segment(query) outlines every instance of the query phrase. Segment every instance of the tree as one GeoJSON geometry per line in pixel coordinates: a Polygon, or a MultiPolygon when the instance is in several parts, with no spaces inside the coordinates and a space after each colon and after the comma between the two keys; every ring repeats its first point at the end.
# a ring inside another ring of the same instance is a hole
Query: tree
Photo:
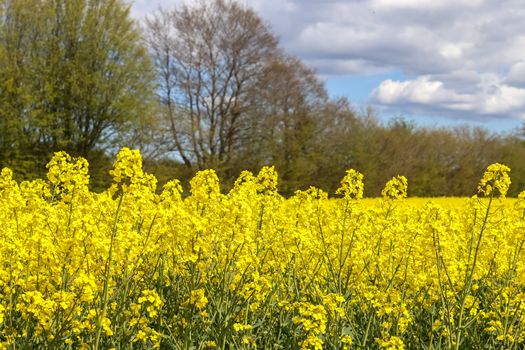
{"type": "Polygon", "coordinates": [[[159,96],[172,141],[170,149],[190,168],[205,168],[212,167],[220,170],[228,168],[234,155],[241,146],[252,123],[250,111],[257,96],[258,83],[265,72],[268,61],[278,53],[277,41],[263,21],[251,10],[243,7],[236,2],[224,0],[198,1],[195,5],[183,5],[171,11],[161,10],[147,20],[148,42],[157,68],[160,87],[159,96]]]}
{"type": "Polygon", "coordinates": [[[49,153],[58,150],[66,150],[72,154],[92,158],[109,147],[149,114],[153,94],[154,72],[147,51],[141,41],[141,34],[135,22],[130,18],[128,5],[121,0],[0,0],[0,74],[3,78],[0,87],[0,127],[3,131],[0,143],[0,162],[5,165],[17,160],[15,154],[34,154],[41,162],[48,159],[49,153]]]}
{"type": "Polygon", "coordinates": [[[313,70],[308,67],[297,58],[281,54],[269,60],[257,86],[257,93],[252,106],[252,120],[249,137],[243,148],[239,150],[239,162],[248,159],[257,161],[259,166],[263,164],[272,164],[276,166],[281,178],[281,192],[290,193],[306,184],[317,185],[314,176],[317,171],[320,158],[324,157],[320,150],[320,145],[326,141],[322,139],[322,130],[330,120],[323,112],[328,102],[326,89],[313,70]]]}

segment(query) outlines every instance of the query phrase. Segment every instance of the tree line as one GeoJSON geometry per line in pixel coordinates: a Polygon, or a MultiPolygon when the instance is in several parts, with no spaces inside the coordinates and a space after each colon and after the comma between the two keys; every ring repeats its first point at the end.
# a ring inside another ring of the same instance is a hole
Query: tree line
{"type": "Polygon", "coordinates": [[[147,170],[155,174],[161,183],[175,177],[185,181],[200,169],[213,168],[220,174],[226,191],[242,170],[256,171],[264,165],[275,165],[280,177],[280,189],[285,195],[312,185],[334,193],[347,168],[354,168],[365,174],[365,193],[370,196],[378,195],[387,178],[398,174],[408,176],[411,195],[424,196],[453,195],[472,195],[484,167],[499,160],[513,169],[512,195],[525,188],[525,145],[520,132],[499,135],[483,129],[465,126],[454,128],[422,128],[402,119],[395,119],[386,124],[379,121],[373,110],[357,111],[346,98],[330,98],[321,79],[299,59],[285,52],[268,25],[251,9],[229,0],[203,0],[154,12],[139,23],[130,17],[130,4],[122,0],[0,0],[0,165],[13,168],[19,180],[44,176],[46,163],[54,151],[64,150],[74,156],[84,156],[90,163],[93,190],[102,189],[109,183],[107,172],[112,162],[112,156],[119,147],[128,146],[141,149],[147,170]]]}

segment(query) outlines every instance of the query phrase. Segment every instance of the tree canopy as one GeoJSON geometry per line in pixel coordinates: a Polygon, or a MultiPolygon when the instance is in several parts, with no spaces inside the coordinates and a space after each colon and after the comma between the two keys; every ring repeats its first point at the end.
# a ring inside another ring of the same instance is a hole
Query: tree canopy
{"type": "Polygon", "coordinates": [[[263,165],[274,165],[280,175],[280,191],[287,195],[307,185],[314,185],[333,193],[347,169],[354,168],[365,175],[365,195],[378,195],[386,180],[397,175],[408,176],[410,194],[421,196],[474,194],[472,186],[489,163],[501,162],[509,165],[514,173],[510,194],[516,194],[525,186],[524,131],[499,135],[477,127],[421,128],[400,117],[385,124],[372,109],[356,110],[347,98],[331,97],[319,75],[300,60],[284,51],[270,28],[255,11],[231,0],[198,0],[159,10],[149,15],[141,26],[130,17],[130,5],[123,0],[0,0],[0,167],[10,166],[21,179],[43,176],[44,166],[53,152],[63,150],[74,156],[85,156],[91,164],[92,186],[100,189],[107,185],[107,173],[112,155],[119,146],[139,147],[145,155],[145,167],[163,182],[171,178],[189,179],[199,169],[212,168],[219,172],[226,190],[243,170],[258,171],[263,165]]]}
{"type": "Polygon", "coordinates": [[[106,149],[123,136],[146,115],[151,106],[154,77],[149,56],[141,41],[141,33],[136,23],[129,17],[129,5],[120,0],[0,0],[0,74],[3,78],[0,84],[0,162],[3,166],[14,164],[18,169],[25,164],[29,169],[41,167],[42,163],[53,151],[65,150],[72,154],[92,158],[97,153],[106,149]]]}

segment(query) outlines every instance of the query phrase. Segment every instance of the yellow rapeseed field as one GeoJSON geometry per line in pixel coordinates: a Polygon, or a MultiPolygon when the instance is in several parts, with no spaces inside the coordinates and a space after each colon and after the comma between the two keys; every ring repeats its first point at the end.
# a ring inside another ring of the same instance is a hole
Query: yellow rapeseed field
{"type": "Polygon", "coordinates": [[[88,163],[59,151],[49,163],[47,179],[16,183],[10,169],[3,169],[0,178],[0,349],[364,349],[523,349],[525,341],[525,263],[522,252],[525,239],[525,194],[514,200],[504,199],[510,182],[509,169],[501,164],[491,164],[478,185],[478,196],[462,199],[406,199],[408,180],[400,175],[386,183],[381,199],[362,199],[364,175],[350,169],[333,197],[314,187],[285,199],[277,193],[277,174],[272,167],[265,167],[256,175],[243,171],[229,194],[220,193],[218,176],[210,170],[200,172],[192,179],[190,194],[183,196],[180,183],[174,179],[157,192],[155,178],[143,172],[139,151],[120,150],[111,173],[113,185],[103,193],[89,192],[88,163]]]}

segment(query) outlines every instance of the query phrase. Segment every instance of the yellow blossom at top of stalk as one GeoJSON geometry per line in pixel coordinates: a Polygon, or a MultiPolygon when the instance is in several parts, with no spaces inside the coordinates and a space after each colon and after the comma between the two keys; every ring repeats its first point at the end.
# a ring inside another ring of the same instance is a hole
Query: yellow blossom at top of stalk
{"type": "Polygon", "coordinates": [[[6,200],[12,200],[16,202],[16,199],[19,193],[19,186],[15,180],[13,180],[13,171],[9,168],[2,168],[0,175],[0,198],[5,197],[6,200]]]}
{"type": "Polygon", "coordinates": [[[238,188],[246,184],[250,184],[255,183],[255,179],[256,179],[252,172],[245,170],[240,173],[240,174],[234,183],[234,188],[238,188]]]}
{"type": "Polygon", "coordinates": [[[211,169],[207,170],[198,171],[194,177],[190,181],[190,190],[192,197],[197,200],[202,201],[215,200],[220,197],[220,186],[218,177],[215,171],[211,169]]]}
{"type": "Polygon", "coordinates": [[[175,203],[180,201],[182,197],[181,196],[181,195],[183,191],[182,186],[179,180],[178,179],[174,179],[169,181],[163,186],[163,190],[161,194],[161,198],[163,201],[175,203]]]}
{"type": "Polygon", "coordinates": [[[271,193],[277,191],[278,179],[278,175],[276,171],[274,166],[269,167],[264,165],[256,177],[257,183],[257,191],[260,193],[271,193]]]}
{"type": "Polygon", "coordinates": [[[122,183],[125,179],[129,179],[132,183],[143,176],[142,163],[142,158],[139,150],[132,150],[126,147],[121,149],[118,153],[112,170],[109,172],[116,184],[117,183],[122,183]]]}
{"type": "Polygon", "coordinates": [[[510,168],[502,164],[498,163],[493,164],[489,165],[478,185],[478,192],[483,194],[486,196],[490,196],[496,188],[499,193],[501,198],[504,198],[510,186],[511,182],[510,175],[509,177],[510,168]]]}
{"type": "Polygon", "coordinates": [[[230,192],[230,195],[243,195],[241,194],[247,195],[249,194],[256,195],[258,186],[256,182],[257,179],[251,171],[244,170],[240,174],[236,180],[235,179],[234,185],[230,192]]]}
{"type": "Polygon", "coordinates": [[[10,190],[16,187],[17,185],[16,181],[12,179],[13,175],[12,169],[8,168],[2,168],[0,175],[0,192],[4,190],[10,190]]]}
{"type": "Polygon", "coordinates": [[[408,185],[408,181],[406,177],[397,175],[399,176],[395,176],[387,182],[384,188],[381,193],[382,197],[386,199],[402,199],[407,197],[408,185]]]}
{"type": "MultiPolygon", "coordinates": [[[[144,194],[148,192],[154,192],[156,188],[157,180],[153,175],[145,173],[142,168],[142,157],[139,150],[132,150],[128,148],[122,148],[118,153],[112,169],[109,173],[110,173],[116,185],[121,185],[124,192],[136,192],[136,194],[144,194]]],[[[114,185],[112,189],[116,189],[114,185]]]]}
{"type": "Polygon", "coordinates": [[[362,199],[364,190],[364,186],[363,181],[364,175],[357,171],[353,169],[348,169],[344,177],[341,181],[341,186],[337,189],[336,194],[342,194],[345,199],[362,199]]]}
{"type": "Polygon", "coordinates": [[[89,181],[88,166],[87,160],[81,157],[73,158],[65,152],[61,151],[62,152],[55,152],[54,155],[50,161],[46,166],[48,169],[47,177],[51,184],[56,187],[56,191],[66,193],[70,192],[75,188],[76,190],[87,189],[89,181]]]}

